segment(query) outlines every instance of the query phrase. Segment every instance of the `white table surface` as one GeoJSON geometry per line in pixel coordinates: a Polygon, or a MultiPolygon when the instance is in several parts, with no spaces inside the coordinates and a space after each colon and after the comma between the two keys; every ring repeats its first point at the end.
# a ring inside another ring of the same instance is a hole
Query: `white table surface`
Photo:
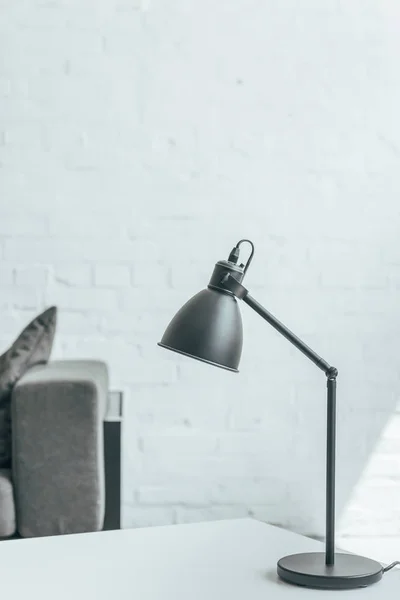
{"type": "Polygon", "coordinates": [[[80,600],[125,600],[253,600],[334,597],[342,599],[364,599],[400,600],[400,572],[395,569],[384,575],[382,581],[363,589],[343,591],[326,591],[301,588],[284,583],[276,577],[276,562],[281,556],[298,552],[324,550],[321,543],[251,519],[240,519],[193,524],[146,528],[0,542],[0,597],[15,600],[80,600]]]}

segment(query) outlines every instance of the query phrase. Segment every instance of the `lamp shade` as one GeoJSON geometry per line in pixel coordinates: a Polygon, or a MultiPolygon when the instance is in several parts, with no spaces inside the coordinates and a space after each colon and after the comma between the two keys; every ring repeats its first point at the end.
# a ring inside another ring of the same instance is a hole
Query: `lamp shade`
{"type": "Polygon", "coordinates": [[[178,311],[169,324],[159,344],[163,347],[205,362],[233,371],[237,372],[242,350],[243,338],[243,332],[241,314],[237,300],[233,295],[208,288],[195,295],[178,311]]]}

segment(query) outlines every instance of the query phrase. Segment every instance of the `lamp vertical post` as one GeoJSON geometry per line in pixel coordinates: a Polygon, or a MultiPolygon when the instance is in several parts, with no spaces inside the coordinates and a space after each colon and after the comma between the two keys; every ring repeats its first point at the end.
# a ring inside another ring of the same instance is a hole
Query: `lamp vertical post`
{"type": "Polygon", "coordinates": [[[327,438],[326,461],[326,542],[325,561],[327,566],[334,565],[335,543],[335,457],[336,435],[336,375],[328,375],[327,386],[327,438]]]}

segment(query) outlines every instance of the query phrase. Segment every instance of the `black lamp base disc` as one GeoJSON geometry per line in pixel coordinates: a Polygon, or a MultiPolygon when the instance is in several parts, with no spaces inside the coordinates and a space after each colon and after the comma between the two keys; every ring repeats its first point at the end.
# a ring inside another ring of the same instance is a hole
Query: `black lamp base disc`
{"type": "Polygon", "coordinates": [[[307,553],[290,555],[279,560],[277,564],[277,572],[280,578],[289,583],[305,587],[331,589],[349,589],[368,586],[380,580],[384,570],[380,563],[371,559],[351,554],[335,553],[335,563],[332,567],[325,564],[325,553],[320,553],[307,553]]]}

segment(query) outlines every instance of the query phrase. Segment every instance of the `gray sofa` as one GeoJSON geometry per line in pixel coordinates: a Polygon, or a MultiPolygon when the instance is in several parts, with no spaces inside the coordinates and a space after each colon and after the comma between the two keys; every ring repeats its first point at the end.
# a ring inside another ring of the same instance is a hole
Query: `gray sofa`
{"type": "MultiPolygon", "coordinates": [[[[106,365],[99,361],[57,361],[31,368],[16,384],[12,393],[11,414],[13,449],[11,469],[0,469],[0,538],[45,536],[103,530],[106,517],[106,482],[107,476],[105,460],[104,424],[107,408],[108,386],[108,374],[106,365]]],[[[118,528],[120,523],[116,522],[107,528],[118,528]]]]}

